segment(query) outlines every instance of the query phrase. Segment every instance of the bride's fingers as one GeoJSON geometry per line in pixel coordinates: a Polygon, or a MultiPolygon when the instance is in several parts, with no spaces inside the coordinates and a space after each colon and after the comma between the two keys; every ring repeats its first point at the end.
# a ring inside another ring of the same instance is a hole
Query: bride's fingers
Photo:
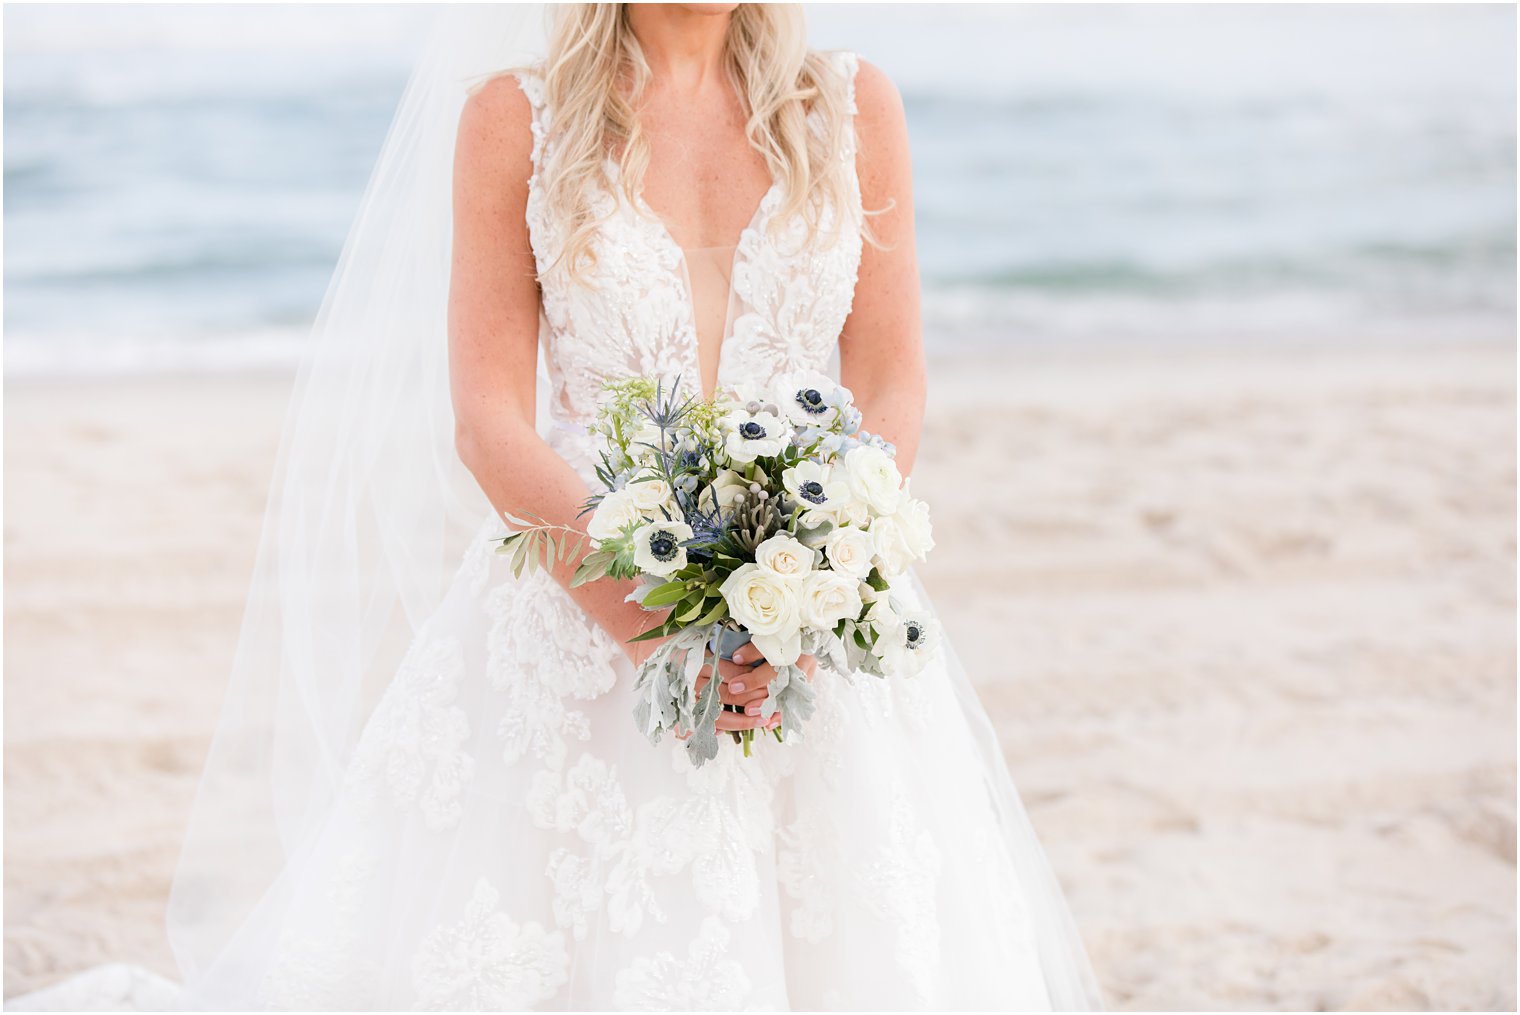
{"type": "Polygon", "coordinates": [[[722,712],[716,720],[717,730],[724,732],[731,732],[755,729],[765,727],[767,721],[758,716],[741,715],[729,712],[722,712]]]}
{"type": "MultiPolygon", "coordinates": [[[[736,693],[730,684],[722,684],[719,690],[719,696],[722,703],[744,707],[761,702],[768,696],[768,688],[763,683],[736,693]]],[[[700,697],[705,691],[709,682],[708,677],[699,677],[696,686],[696,694],[700,697]]]]}

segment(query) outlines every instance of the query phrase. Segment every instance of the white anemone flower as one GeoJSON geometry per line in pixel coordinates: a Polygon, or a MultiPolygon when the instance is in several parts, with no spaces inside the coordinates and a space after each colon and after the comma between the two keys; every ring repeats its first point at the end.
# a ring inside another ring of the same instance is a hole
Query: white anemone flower
{"type": "Polygon", "coordinates": [[[881,632],[876,646],[887,672],[914,675],[920,672],[938,650],[940,635],[938,622],[923,611],[908,611],[901,614],[897,625],[881,632]]]}
{"type": "Polygon", "coordinates": [[[838,419],[842,411],[853,400],[850,392],[823,374],[813,371],[794,371],[778,378],[772,386],[773,398],[784,414],[799,427],[829,427],[838,419]]]}
{"type": "Polygon", "coordinates": [[[846,509],[851,501],[850,487],[844,479],[836,476],[833,468],[811,460],[804,460],[782,473],[783,486],[803,510],[832,516],[846,509]]]}
{"type": "Polygon", "coordinates": [[[725,446],[730,458],[736,463],[749,463],[758,458],[778,455],[790,444],[792,428],[768,406],[760,406],[750,402],[758,411],[743,407],[730,414],[725,420],[726,439],[725,446]]]}
{"type": "Polygon", "coordinates": [[[668,577],[687,565],[687,551],[683,543],[693,537],[693,530],[685,522],[669,521],[657,521],[646,524],[635,531],[633,538],[635,564],[644,572],[659,577],[668,577]]]}

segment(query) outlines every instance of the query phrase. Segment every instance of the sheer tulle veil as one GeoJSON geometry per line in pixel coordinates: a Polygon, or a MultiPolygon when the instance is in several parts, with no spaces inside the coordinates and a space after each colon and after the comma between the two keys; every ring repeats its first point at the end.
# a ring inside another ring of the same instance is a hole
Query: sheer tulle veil
{"type": "MultiPolygon", "coordinates": [[[[537,62],[546,48],[544,4],[491,4],[444,8],[402,99],[310,337],[285,426],[229,689],[195,802],[168,907],[169,938],[189,990],[230,954],[260,954],[276,921],[247,919],[254,910],[278,914],[334,805],[348,759],[380,692],[390,680],[413,634],[436,608],[459,564],[460,551],[492,509],[455,456],[446,356],[453,142],[460,111],[471,89],[492,73],[537,62]]],[[[1099,993],[1059,888],[1012,784],[993,732],[964,670],[951,654],[948,667],[1026,892],[1052,1004],[1061,1010],[1098,1008],[1099,993]]]]}
{"type": "Polygon", "coordinates": [[[453,144],[460,112],[472,87],[488,74],[536,61],[545,51],[545,8],[540,3],[446,7],[437,19],[392,124],[309,339],[285,424],[232,675],[172,888],[168,917],[170,942],[187,983],[209,968],[265,893],[276,893],[326,816],[363,723],[417,628],[437,605],[457,564],[461,548],[491,509],[455,455],[446,355],[453,144]]]}

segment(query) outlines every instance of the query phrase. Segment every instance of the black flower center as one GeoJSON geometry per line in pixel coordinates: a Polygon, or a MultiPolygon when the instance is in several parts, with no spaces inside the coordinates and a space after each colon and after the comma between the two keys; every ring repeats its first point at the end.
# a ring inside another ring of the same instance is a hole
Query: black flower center
{"type": "Polygon", "coordinates": [[[671,533],[661,530],[653,534],[649,544],[652,555],[660,562],[665,563],[674,559],[677,555],[678,543],[676,539],[671,533]]]}
{"type": "Polygon", "coordinates": [[[753,440],[762,439],[767,436],[767,432],[761,424],[752,420],[744,423],[739,427],[739,432],[742,437],[748,440],[753,440]]]}
{"type": "Polygon", "coordinates": [[[822,504],[827,500],[822,484],[816,481],[806,481],[799,486],[799,493],[803,498],[815,504],[822,504]]]}
{"type": "Polygon", "coordinates": [[[816,389],[809,388],[799,390],[795,399],[805,412],[814,415],[819,415],[826,411],[824,396],[816,389]]]}
{"type": "Polygon", "coordinates": [[[918,623],[910,622],[906,626],[906,643],[909,648],[916,648],[921,641],[923,633],[922,627],[918,623]]]}

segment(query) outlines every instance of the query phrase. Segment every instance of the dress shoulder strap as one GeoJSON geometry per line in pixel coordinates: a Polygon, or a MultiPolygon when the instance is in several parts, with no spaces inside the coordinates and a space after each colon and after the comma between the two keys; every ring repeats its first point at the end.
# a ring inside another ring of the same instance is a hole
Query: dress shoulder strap
{"type": "Polygon", "coordinates": [[[533,143],[531,156],[535,179],[530,180],[530,188],[536,181],[536,176],[540,170],[549,128],[550,113],[547,106],[545,92],[545,84],[541,76],[534,69],[520,69],[511,72],[531,107],[531,128],[533,136],[533,143]]]}

